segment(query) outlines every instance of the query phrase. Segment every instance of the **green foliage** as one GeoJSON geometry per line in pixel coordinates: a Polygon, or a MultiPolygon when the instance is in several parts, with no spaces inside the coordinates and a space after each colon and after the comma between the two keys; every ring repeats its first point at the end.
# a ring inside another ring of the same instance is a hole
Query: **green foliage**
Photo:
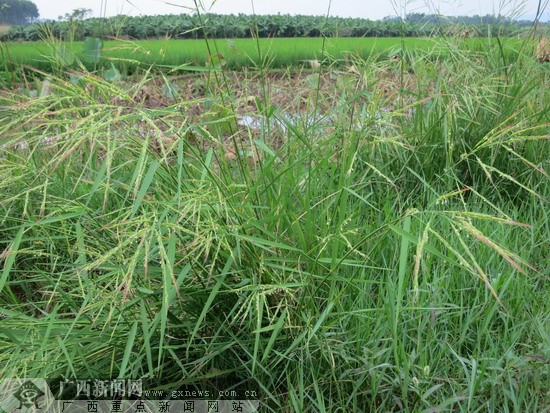
{"type": "MultiPolygon", "coordinates": [[[[264,15],[255,16],[242,14],[236,15],[227,15],[207,14],[203,16],[196,14],[188,14],[157,16],[119,16],[108,18],[94,18],[84,19],[87,9],[78,9],[72,14],[68,14],[59,21],[49,21],[48,24],[56,37],[64,39],[71,25],[78,28],[75,34],[74,40],[82,40],[88,36],[98,36],[98,28],[102,28],[102,35],[109,37],[124,37],[136,40],[169,37],[175,39],[234,38],[317,37],[431,37],[452,34],[459,34],[466,29],[470,30],[472,35],[486,36],[497,28],[501,37],[514,34],[529,22],[517,22],[510,20],[503,24],[501,20],[491,20],[488,16],[467,22],[462,18],[439,16],[424,16],[424,20],[412,17],[404,21],[397,19],[386,19],[382,21],[376,21],[365,19],[318,16],[264,15]]],[[[4,36],[8,40],[29,40],[18,29],[14,29],[4,36]]]]}
{"type": "Polygon", "coordinates": [[[101,57],[102,51],[102,45],[103,47],[102,41],[98,38],[88,38],[84,41],[83,48],[83,61],[86,63],[93,64],[95,65],[99,63],[101,57]]]}
{"type": "MultiPolygon", "coordinates": [[[[78,59],[90,70],[94,70],[96,65],[85,61],[88,57],[100,56],[99,65],[115,65],[119,71],[133,73],[138,68],[148,69],[152,66],[166,69],[184,69],[188,66],[230,70],[246,67],[261,67],[267,59],[271,68],[285,68],[289,66],[300,66],[311,67],[311,62],[322,62],[326,59],[336,60],[336,64],[344,65],[355,57],[367,59],[371,56],[387,57],[391,55],[398,59],[399,50],[403,45],[407,50],[432,51],[429,59],[443,59],[451,55],[446,39],[400,38],[332,38],[328,39],[312,38],[286,39],[236,39],[230,43],[224,40],[211,40],[208,45],[202,40],[157,40],[135,41],[105,41],[99,44],[97,40],[88,40],[84,42],[64,43],[67,50],[71,50],[78,59]],[[258,54],[257,49],[258,45],[263,52],[258,54]]],[[[51,39],[45,42],[29,43],[6,43],[4,47],[14,64],[23,64],[48,72],[53,70],[51,60],[43,57],[51,56],[51,39]]],[[[464,39],[461,47],[481,51],[488,46],[499,48],[496,39],[464,39]]],[[[521,46],[521,39],[502,39],[502,45],[507,58],[513,57],[521,46]]]]}
{"type": "Polygon", "coordinates": [[[0,0],[0,23],[19,25],[28,23],[39,17],[37,6],[32,1],[26,0],[0,0]]]}
{"type": "Polygon", "coordinates": [[[108,82],[113,83],[122,80],[122,75],[118,69],[112,64],[110,68],[103,71],[101,73],[102,78],[108,82]]]}
{"type": "MultiPolygon", "coordinates": [[[[434,48],[414,49],[403,42],[391,59],[350,54],[339,66],[328,57],[331,45],[317,47],[323,60],[316,73],[270,72],[259,59],[257,70],[233,85],[228,68],[231,55],[221,50],[228,66],[205,68],[207,54],[198,54],[203,72],[186,81],[150,70],[129,82],[114,65],[93,74],[76,65],[58,71],[29,91],[31,82],[1,90],[0,145],[0,373],[3,377],[146,378],[158,389],[172,389],[183,381],[199,386],[216,375],[257,382],[263,411],[329,412],[472,411],[539,412],[548,408],[550,283],[549,159],[550,95],[548,67],[537,62],[525,43],[512,54],[488,41],[480,41],[475,50],[460,42],[444,43],[445,58],[434,48]],[[241,100],[232,91],[261,76],[246,112],[259,126],[238,125],[241,100]],[[296,103],[290,111],[281,102],[277,78],[288,77],[296,103]],[[167,99],[158,106],[139,98],[149,84],[157,84],[167,99]],[[185,97],[184,90],[202,84],[202,93],[185,97]],[[333,79],[335,87],[322,87],[325,78],[333,79]]],[[[274,52],[259,42],[263,55],[274,52]]]]}
{"type": "Polygon", "coordinates": [[[178,97],[178,92],[179,88],[178,87],[174,82],[169,79],[165,79],[165,83],[163,84],[162,91],[163,95],[170,100],[176,100],[178,97]]]}
{"type": "Polygon", "coordinates": [[[69,67],[74,65],[76,60],[73,51],[69,48],[67,44],[60,44],[56,45],[55,52],[55,61],[60,65],[64,67],[69,67]]]}

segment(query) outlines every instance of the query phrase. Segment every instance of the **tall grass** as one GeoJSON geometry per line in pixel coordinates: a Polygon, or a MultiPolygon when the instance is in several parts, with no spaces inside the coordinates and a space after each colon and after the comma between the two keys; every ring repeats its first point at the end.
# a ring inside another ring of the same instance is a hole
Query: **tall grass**
{"type": "Polygon", "coordinates": [[[264,411],[431,411],[542,412],[549,407],[549,222],[548,139],[549,123],[548,66],[538,64],[526,49],[510,59],[493,46],[473,51],[448,43],[449,56],[442,60],[428,52],[403,48],[391,60],[352,58],[344,70],[328,69],[338,84],[332,91],[308,85],[299,118],[292,118],[276,104],[267,74],[256,104],[261,129],[255,130],[236,125],[230,75],[214,83],[210,72],[203,74],[208,96],[190,100],[175,99],[168,107],[148,107],[138,97],[153,75],[146,72],[129,87],[85,71],[76,82],[61,72],[49,75],[44,93],[30,98],[18,92],[2,90],[0,169],[0,323],[0,370],[3,377],[150,378],[158,388],[168,389],[218,376],[253,380],[259,387],[264,411]],[[207,113],[198,120],[189,114],[195,106],[207,113]]]}

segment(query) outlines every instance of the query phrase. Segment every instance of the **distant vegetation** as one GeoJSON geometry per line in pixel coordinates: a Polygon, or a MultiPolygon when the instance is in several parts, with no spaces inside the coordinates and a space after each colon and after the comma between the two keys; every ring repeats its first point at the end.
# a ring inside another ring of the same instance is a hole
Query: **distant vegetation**
{"type": "Polygon", "coordinates": [[[124,16],[84,19],[70,14],[58,20],[14,27],[7,33],[2,35],[2,40],[13,41],[17,40],[34,41],[42,39],[45,35],[64,40],[82,40],[88,37],[110,37],[140,39],[150,39],[168,37],[179,39],[226,38],[275,37],[433,37],[451,35],[462,35],[470,37],[493,35],[510,36],[533,24],[529,21],[517,21],[501,16],[446,17],[439,15],[413,13],[404,20],[398,17],[375,21],[366,19],[316,16],[267,15],[258,16],[246,15],[189,14],[133,17],[124,16]]]}
{"type": "Polygon", "coordinates": [[[37,6],[33,2],[25,0],[0,0],[0,24],[11,24],[20,25],[28,23],[39,17],[37,6]]]}

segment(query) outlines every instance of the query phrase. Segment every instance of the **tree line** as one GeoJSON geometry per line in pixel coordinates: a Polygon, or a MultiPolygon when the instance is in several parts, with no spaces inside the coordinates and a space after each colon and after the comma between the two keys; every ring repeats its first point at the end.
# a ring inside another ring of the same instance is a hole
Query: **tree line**
{"type": "Polygon", "coordinates": [[[387,18],[383,20],[372,20],[356,18],[292,15],[229,15],[207,14],[202,15],[190,14],[133,17],[121,15],[108,18],[84,18],[84,13],[72,13],[60,19],[14,27],[3,35],[3,40],[12,41],[18,40],[33,41],[52,36],[64,40],[82,40],[88,37],[146,39],[169,37],[179,39],[224,38],[278,37],[431,37],[453,35],[482,36],[493,35],[507,36],[516,34],[531,22],[519,22],[500,17],[496,18],[489,16],[477,17],[446,17],[442,16],[413,14],[404,19],[398,18],[387,18]]]}
{"type": "Polygon", "coordinates": [[[0,23],[11,25],[21,25],[29,23],[38,18],[39,14],[37,6],[32,1],[24,0],[0,0],[0,23]]]}

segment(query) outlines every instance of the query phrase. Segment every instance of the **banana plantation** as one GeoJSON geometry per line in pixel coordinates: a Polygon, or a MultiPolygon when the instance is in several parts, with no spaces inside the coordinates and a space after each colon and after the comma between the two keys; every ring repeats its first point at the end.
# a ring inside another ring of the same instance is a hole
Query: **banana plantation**
{"type": "Polygon", "coordinates": [[[393,18],[378,20],[319,16],[287,15],[255,15],[181,14],[158,16],[119,16],[107,18],[73,19],[66,19],[59,21],[50,21],[22,26],[13,26],[9,32],[2,35],[2,40],[11,41],[15,40],[36,41],[52,36],[64,40],[82,40],[88,37],[118,37],[138,39],[147,39],[167,37],[179,39],[277,37],[435,37],[467,33],[468,36],[485,36],[490,35],[509,36],[521,31],[524,22],[496,21],[481,16],[474,20],[431,15],[419,18],[414,14],[404,20],[393,18]]]}

